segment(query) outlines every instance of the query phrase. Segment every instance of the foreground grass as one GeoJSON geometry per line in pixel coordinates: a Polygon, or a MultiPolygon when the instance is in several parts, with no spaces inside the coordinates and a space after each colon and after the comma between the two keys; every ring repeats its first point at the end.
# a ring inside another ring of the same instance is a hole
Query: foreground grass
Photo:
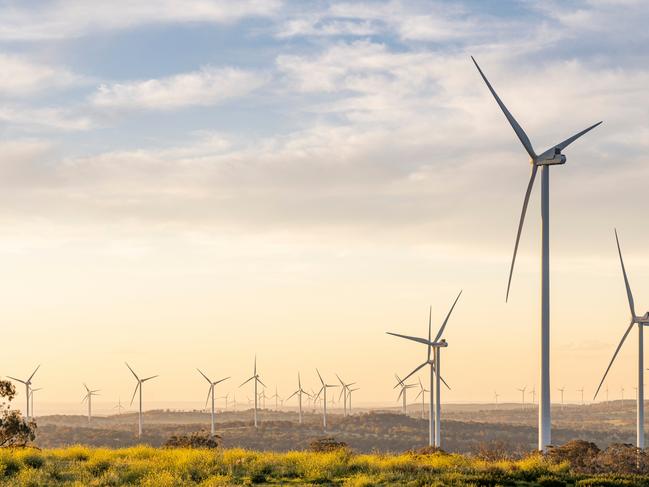
{"type": "Polygon", "coordinates": [[[292,485],[332,485],[355,486],[388,485],[432,486],[494,486],[498,485],[547,486],[576,485],[580,486],[649,485],[649,476],[593,476],[572,474],[567,464],[552,463],[539,456],[513,461],[487,462],[460,455],[435,454],[429,455],[406,454],[396,455],[353,454],[343,450],[327,453],[296,452],[280,453],[250,451],[241,449],[217,450],[173,449],[160,449],[143,446],[115,450],[77,446],[63,449],[39,450],[0,450],[0,485],[15,486],[114,486],[131,485],[154,486],[212,486],[249,484],[292,485]]]}

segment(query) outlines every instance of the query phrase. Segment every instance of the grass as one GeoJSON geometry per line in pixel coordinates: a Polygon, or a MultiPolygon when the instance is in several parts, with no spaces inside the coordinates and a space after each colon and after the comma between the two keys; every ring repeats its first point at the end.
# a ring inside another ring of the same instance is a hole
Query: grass
{"type": "Polygon", "coordinates": [[[572,473],[568,465],[552,463],[540,456],[531,456],[522,460],[489,462],[461,455],[436,453],[431,455],[403,454],[398,455],[366,454],[354,454],[345,450],[323,453],[297,451],[285,453],[261,452],[238,449],[216,450],[182,449],[161,449],[145,446],[120,449],[109,449],[76,446],[63,449],[38,450],[34,449],[0,450],[0,486],[118,486],[135,485],[160,487],[171,486],[215,486],[260,484],[273,485],[316,485],[365,486],[391,485],[426,486],[538,486],[550,487],[569,485],[594,487],[649,485],[649,476],[625,476],[583,475],[572,473]]]}

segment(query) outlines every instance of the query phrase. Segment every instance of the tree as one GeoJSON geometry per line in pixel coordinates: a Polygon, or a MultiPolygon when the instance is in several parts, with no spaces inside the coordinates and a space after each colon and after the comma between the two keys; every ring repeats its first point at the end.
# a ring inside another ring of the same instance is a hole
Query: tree
{"type": "Polygon", "coordinates": [[[14,385],[8,381],[0,379],[0,447],[7,447],[24,446],[35,438],[36,423],[32,420],[27,422],[19,411],[11,409],[10,403],[14,399],[16,392],[14,385]]]}

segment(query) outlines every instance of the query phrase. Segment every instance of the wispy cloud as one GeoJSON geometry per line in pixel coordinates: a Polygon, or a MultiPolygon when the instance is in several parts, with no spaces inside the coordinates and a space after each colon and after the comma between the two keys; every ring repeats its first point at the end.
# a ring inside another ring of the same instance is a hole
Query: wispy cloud
{"type": "Polygon", "coordinates": [[[0,96],[24,96],[47,90],[69,86],[81,82],[81,77],[74,74],[65,68],[34,62],[20,56],[0,53],[0,87],[0,96]]]}
{"type": "Polygon", "coordinates": [[[0,9],[0,39],[11,40],[34,40],[59,39],[86,35],[99,31],[106,31],[133,28],[141,25],[167,23],[172,24],[193,22],[208,23],[230,23],[249,16],[268,16],[274,14],[283,3],[279,0],[239,0],[235,2],[224,0],[118,0],[108,2],[94,2],[90,4],[84,0],[51,0],[38,3],[38,8],[29,8],[24,2],[14,1],[5,2],[0,9]]]}
{"type": "Polygon", "coordinates": [[[91,98],[91,102],[98,107],[105,107],[129,109],[138,108],[157,110],[166,110],[189,106],[207,106],[216,104],[228,99],[242,96],[260,87],[264,82],[264,76],[251,72],[233,68],[216,68],[208,66],[194,72],[178,74],[165,78],[101,85],[91,98]]]}

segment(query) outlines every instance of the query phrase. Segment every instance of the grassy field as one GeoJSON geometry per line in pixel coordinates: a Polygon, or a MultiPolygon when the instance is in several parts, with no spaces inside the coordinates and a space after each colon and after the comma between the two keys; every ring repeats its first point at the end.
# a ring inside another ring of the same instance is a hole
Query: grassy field
{"type": "Polygon", "coordinates": [[[142,446],[122,449],[96,449],[78,446],[61,449],[40,450],[34,449],[0,450],[0,485],[15,486],[113,486],[132,485],[155,486],[211,486],[261,484],[274,485],[333,485],[356,486],[385,485],[438,486],[494,486],[498,485],[541,486],[577,485],[582,486],[649,485],[649,476],[619,475],[615,476],[574,474],[567,463],[552,463],[539,456],[531,456],[522,460],[489,462],[461,455],[435,454],[426,455],[412,454],[390,455],[356,454],[343,450],[326,453],[297,452],[279,453],[258,452],[239,449],[213,450],[181,449],[160,449],[142,446]]]}

